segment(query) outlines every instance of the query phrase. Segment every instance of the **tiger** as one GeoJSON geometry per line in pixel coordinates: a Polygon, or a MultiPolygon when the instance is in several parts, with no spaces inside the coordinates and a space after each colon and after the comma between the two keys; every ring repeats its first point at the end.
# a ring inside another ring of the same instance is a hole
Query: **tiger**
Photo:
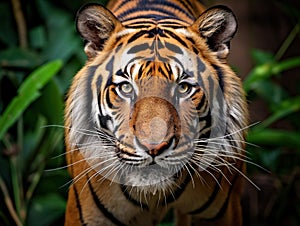
{"type": "Polygon", "coordinates": [[[76,18],[76,28],[84,42],[84,51],[87,57],[86,63],[74,77],[66,98],[65,117],[65,131],[66,159],[72,182],[69,188],[65,218],[65,226],[123,225],[146,226],[158,225],[171,210],[176,226],[195,225],[210,225],[235,226],[242,225],[242,214],[241,199],[246,172],[245,141],[248,124],[248,108],[240,77],[229,66],[230,43],[237,30],[237,20],[232,10],[225,6],[219,5],[207,8],[198,0],[111,0],[105,7],[99,4],[90,3],[79,9],[76,18]]]}

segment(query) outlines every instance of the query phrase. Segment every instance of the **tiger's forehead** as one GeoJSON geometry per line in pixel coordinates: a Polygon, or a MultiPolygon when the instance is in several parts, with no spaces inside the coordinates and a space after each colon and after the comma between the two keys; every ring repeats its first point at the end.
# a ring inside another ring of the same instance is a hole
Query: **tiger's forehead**
{"type": "Polygon", "coordinates": [[[202,57],[201,52],[195,52],[194,44],[188,29],[182,28],[173,29],[154,26],[147,28],[139,29],[127,28],[123,30],[116,35],[116,41],[110,47],[105,58],[100,57],[98,62],[100,66],[98,69],[98,74],[107,77],[113,76],[112,79],[115,82],[121,82],[127,79],[137,80],[138,79],[150,76],[158,76],[165,77],[171,81],[178,81],[187,77],[194,77],[194,79],[205,71],[208,71],[205,61],[205,57],[202,57]],[[118,73],[123,76],[114,76],[118,73]],[[183,39],[183,32],[185,38],[183,39]]]}
{"type": "MultiPolygon", "coordinates": [[[[126,35],[127,40],[119,43],[115,49],[113,54],[116,65],[119,65],[123,68],[130,64],[142,64],[146,62],[157,62],[157,66],[161,63],[165,63],[169,64],[173,67],[177,67],[183,70],[191,68],[200,59],[198,55],[189,48],[189,45],[191,45],[187,39],[183,41],[184,40],[175,37],[177,37],[175,33],[168,30],[163,30],[157,27],[149,30],[136,31],[136,29],[128,29],[130,30],[135,30],[129,32],[131,33],[126,35]]],[[[184,29],[176,29],[176,31],[181,32],[188,32],[184,29]]]]}
{"type": "Polygon", "coordinates": [[[128,63],[122,64],[115,64],[114,73],[108,76],[112,76],[112,81],[116,83],[120,83],[128,80],[135,81],[148,80],[159,81],[154,79],[158,78],[161,81],[180,83],[178,82],[182,81],[189,82],[192,84],[198,83],[199,76],[206,76],[211,73],[204,65],[199,58],[194,59],[192,58],[184,62],[177,59],[174,59],[162,61],[156,59],[144,58],[136,58],[128,63]]]}
{"type": "Polygon", "coordinates": [[[166,62],[154,61],[140,61],[136,63],[134,62],[129,64],[124,67],[123,72],[134,80],[146,79],[148,80],[152,77],[157,77],[165,79],[171,81],[176,81],[181,77],[182,77],[183,72],[179,66],[175,64],[170,64],[166,62]]]}

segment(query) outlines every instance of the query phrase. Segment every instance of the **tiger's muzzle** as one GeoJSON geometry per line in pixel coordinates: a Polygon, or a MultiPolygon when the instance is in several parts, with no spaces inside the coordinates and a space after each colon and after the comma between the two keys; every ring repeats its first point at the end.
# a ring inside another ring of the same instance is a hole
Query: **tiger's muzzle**
{"type": "Polygon", "coordinates": [[[134,104],[133,111],[131,115],[129,126],[137,141],[140,146],[144,148],[147,153],[152,156],[156,156],[160,154],[171,146],[175,148],[179,141],[181,129],[180,118],[175,107],[169,102],[163,98],[150,96],[151,97],[145,97],[139,100],[134,104]]]}

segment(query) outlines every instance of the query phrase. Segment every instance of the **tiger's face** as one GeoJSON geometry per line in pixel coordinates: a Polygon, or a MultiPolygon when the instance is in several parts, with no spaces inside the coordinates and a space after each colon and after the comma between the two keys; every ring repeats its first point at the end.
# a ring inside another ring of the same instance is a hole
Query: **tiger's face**
{"type": "MultiPolygon", "coordinates": [[[[232,145],[227,136],[232,140],[242,140],[242,131],[237,132],[245,125],[238,123],[239,117],[244,117],[243,96],[237,93],[236,99],[229,98],[229,92],[236,90],[241,94],[239,81],[223,60],[227,57],[227,40],[223,42],[210,44],[207,37],[199,35],[196,25],[184,26],[176,29],[157,25],[148,26],[143,29],[123,26],[111,14],[110,23],[114,30],[114,36],[105,39],[105,44],[89,41],[86,46],[86,52],[89,57],[89,61],[76,77],[72,87],[72,93],[69,102],[69,112],[70,134],[67,138],[76,150],[78,148],[90,166],[97,174],[116,182],[154,192],[174,185],[184,170],[190,174],[223,165],[227,163],[226,156],[232,156],[235,151],[232,147],[241,148],[240,143],[232,145]]],[[[99,9],[92,8],[83,10],[79,16],[79,30],[83,27],[92,32],[100,28],[98,22],[93,28],[90,20],[85,19],[89,16],[99,14],[99,9]]],[[[201,24],[208,15],[196,24],[201,24]]],[[[233,36],[234,30],[227,36],[233,36]]]]}

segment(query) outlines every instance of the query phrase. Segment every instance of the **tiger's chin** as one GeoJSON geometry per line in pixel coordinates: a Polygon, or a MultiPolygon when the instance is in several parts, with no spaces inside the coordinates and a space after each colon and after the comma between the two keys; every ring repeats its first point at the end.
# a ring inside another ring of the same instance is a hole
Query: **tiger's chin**
{"type": "Polygon", "coordinates": [[[154,195],[161,192],[164,192],[173,188],[177,184],[178,174],[175,169],[162,167],[157,164],[153,164],[145,167],[136,167],[129,169],[122,173],[120,183],[139,193],[150,194],[154,195]]]}
{"type": "Polygon", "coordinates": [[[129,188],[131,192],[135,192],[138,194],[148,195],[152,195],[154,196],[158,194],[165,193],[173,188],[177,183],[176,184],[176,179],[173,177],[159,176],[160,175],[149,174],[146,178],[146,175],[142,174],[134,174],[130,176],[127,179],[126,183],[124,183],[125,186],[129,188]]]}

